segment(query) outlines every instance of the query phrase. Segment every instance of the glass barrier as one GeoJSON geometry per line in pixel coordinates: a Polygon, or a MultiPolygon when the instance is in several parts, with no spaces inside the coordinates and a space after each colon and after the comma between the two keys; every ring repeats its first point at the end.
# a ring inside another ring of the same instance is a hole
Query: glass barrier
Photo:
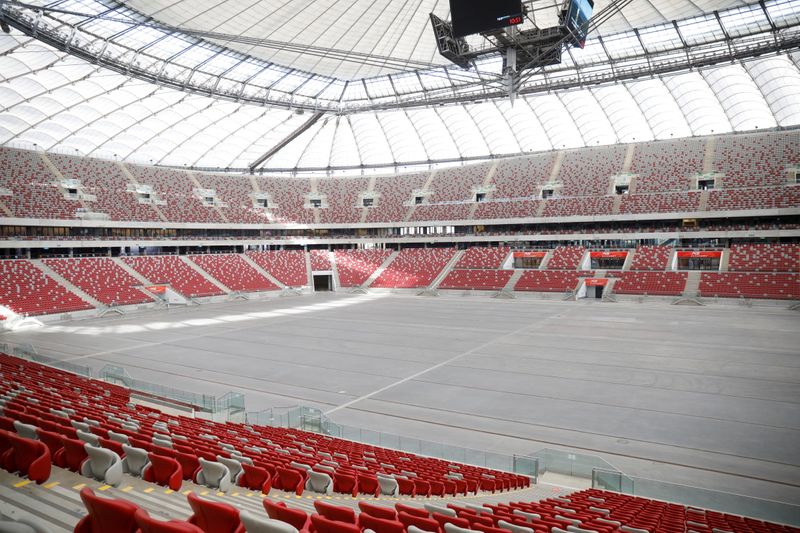
{"type": "Polygon", "coordinates": [[[14,346],[12,353],[14,356],[56,368],[70,372],[82,376],[91,378],[93,376],[91,367],[58,360],[47,356],[40,355],[32,345],[26,344],[19,344],[14,346]]]}
{"type": "Polygon", "coordinates": [[[143,395],[150,396],[156,399],[161,398],[190,407],[198,411],[210,413],[218,413],[226,411],[231,415],[244,411],[244,394],[230,392],[218,399],[213,395],[201,394],[139,380],[131,377],[124,368],[113,365],[106,365],[101,369],[100,378],[109,382],[124,386],[143,395]]]}
{"type": "Polygon", "coordinates": [[[734,514],[752,517],[774,522],[800,526],[800,506],[732,493],[626,475],[618,471],[598,469],[592,473],[592,487],[632,495],[661,500],[734,514]]]}
{"type": "Polygon", "coordinates": [[[592,479],[594,469],[613,471],[617,471],[610,463],[597,456],[581,454],[573,452],[551,449],[542,449],[530,455],[539,459],[539,474],[542,475],[548,472],[589,479],[592,479]]]}
{"type": "Polygon", "coordinates": [[[525,475],[531,477],[534,483],[537,479],[538,467],[538,458],[503,454],[448,445],[442,443],[427,441],[399,435],[339,424],[332,421],[318,409],[301,406],[268,409],[257,412],[248,412],[246,419],[248,424],[302,429],[365,444],[389,448],[410,453],[525,475]]]}

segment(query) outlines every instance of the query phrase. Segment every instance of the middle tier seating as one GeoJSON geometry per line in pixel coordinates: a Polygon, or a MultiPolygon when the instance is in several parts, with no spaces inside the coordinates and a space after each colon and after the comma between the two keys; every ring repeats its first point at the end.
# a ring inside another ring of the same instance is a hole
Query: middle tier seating
{"type": "Polygon", "coordinates": [[[158,256],[123,257],[123,261],[129,265],[152,283],[157,284],[163,283],[170,284],[173,289],[184,296],[199,297],[223,294],[223,291],[185,263],[180,257],[172,255],[158,256]]]}
{"type": "Polygon", "coordinates": [[[453,257],[456,251],[452,248],[407,248],[400,251],[398,255],[370,286],[377,288],[419,288],[429,286],[446,265],[453,257]]]}
{"type": "Polygon", "coordinates": [[[394,253],[390,250],[376,249],[371,250],[337,250],[335,253],[335,259],[339,276],[340,287],[356,287],[360,286],[394,253]]]}
{"type": "Polygon", "coordinates": [[[107,305],[125,305],[152,302],[153,298],[138,288],[142,283],[131,275],[109,258],[70,258],[68,259],[44,259],[43,263],[71,283],[100,302],[107,305]]]}
{"type": "Polygon", "coordinates": [[[263,276],[238,255],[234,254],[215,254],[213,255],[189,255],[189,259],[198,265],[225,286],[234,291],[250,292],[275,290],[279,288],[271,281],[263,276]]]}

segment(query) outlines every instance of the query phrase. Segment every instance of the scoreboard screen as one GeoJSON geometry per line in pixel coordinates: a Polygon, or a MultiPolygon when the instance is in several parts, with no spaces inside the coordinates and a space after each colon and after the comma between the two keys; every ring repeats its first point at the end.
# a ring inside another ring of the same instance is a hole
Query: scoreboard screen
{"type": "Polygon", "coordinates": [[[594,0],[570,0],[569,7],[566,16],[565,24],[568,30],[574,34],[575,38],[573,44],[582,48],[584,47],[586,38],[588,31],[588,23],[593,12],[594,0]]]}
{"type": "Polygon", "coordinates": [[[454,36],[460,37],[515,25],[523,24],[522,0],[450,0],[451,18],[454,36]]]}

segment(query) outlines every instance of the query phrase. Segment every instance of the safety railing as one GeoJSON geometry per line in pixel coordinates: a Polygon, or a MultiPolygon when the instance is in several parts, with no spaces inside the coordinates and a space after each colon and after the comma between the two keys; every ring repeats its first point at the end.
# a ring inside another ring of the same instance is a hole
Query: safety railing
{"type": "MultiPolygon", "coordinates": [[[[91,378],[93,375],[91,367],[60,360],[39,354],[33,345],[27,344],[12,344],[11,355],[63,370],[82,376],[91,378]]],[[[8,353],[8,345],[3,345],[6,347],[2,350],[8,353]]]]}
{"type": "Polygon", "coordinates": [[[230,392],[218,398],[214,395],[203,394],[165,386],[133,378],[124,368],[114,365],[106,365],[101,369],[100,376],[103,380],[127,387],[133,392],[150,399],[157,401],[164,399],[175,405],[190,408],[196,411],[214,414],[221,413],[227,413],[227,420],[234,420],[240,417],[244,420],[245,404],[245,398],[243,394],[230,392]]]}
{"type": "Polygon", "coordinates": [[[529,455],[538,458],[539,475],[541,476],[547,473],[552,473],[580,478],[592,479],[594,470],[600,469],[601,470],[616,471],[615,467],[603,459],[597,456],[568,451],[545,448],[529,455]]]}
{"type": "Polygon", "coordinates": [[[530,456],[511,455],[450,445],[445,443],[429,441],[335,423],[322,413],[319,409],[302,406],[280,407],[247,413],[247,424],[292,428],[331,436],[365,444],[383,447],[425,456],[529,476],[535,484],[538,479],[538,459],[530,456]]]}
{"type": "Polygon", "coordinates": [[[800,506],[788,503],[764,499],[728,492],[714,490],[628,475],[618,471],[597,468],[592,473],[592,487],[631,495],[689,505],[739,515],[752,517],[774,522],[800,526],[800,506]]]}

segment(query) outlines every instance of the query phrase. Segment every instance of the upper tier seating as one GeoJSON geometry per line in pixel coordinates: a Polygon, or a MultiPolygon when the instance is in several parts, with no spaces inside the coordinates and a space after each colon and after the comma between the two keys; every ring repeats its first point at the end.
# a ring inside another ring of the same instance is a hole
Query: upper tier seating
{"type": "Polygon", "coordinates": [[[592,271],[544,271],[530,270],[523,273],[523,274],[514,286],[514,290],[519,291],[552,292],[566,292],[576,290],[579,278],[584,277],[591,277],[592,271]]]}
{"type": "Polygon", "coordinates": [[[640,294],[670,296],[678,296],[683,293],[688,275],[686,272],[671,272],[645,271],[637,272],[631,271],[623,272],[615,271],[607,273],[609,276],[618,278],[613,287],[613,292],[621,294],[640,294]]]}
{"type": "Polygon", "coordinates": [[[764,133],[766,134],[724,136],[717,139],[715,150],[714,170],[723,174],[722,183],[725,188],[755,187],[769,185],[781,185],[787,182],[787,166],[800,163],[800,136],[777,133],[764,133]]]}
{"type": "Polygon", "coordinates": [[[601,196],[609,194],[611,185],[610,177],[622,173],[625,156],[626,146],[614,145],[577,150],[570,150],[566,152],[557,178],[563,185],[559,195],[566,197],[579,196],[601,196]]]}
{"type": "Polygon", "coordinates": [[[362,285],[392,254],[392,250],[376,249],[369,250],[336,250],[335,257],[341,287],[357,287],[362,285]]]}
{"type": "Polygon", "coordinates": [[[494,269],[499,269],[512,250],[508,247],[472,247],[467,249],[455,266],[455,268],[464,269],[475,269],[479,268],[494,269]]]}
{"type": "Polygon", "coordinates": [[[465,289],[488,290],[501,290],[507,285],[510,279],[513,274],[513,270],[466,269],[454,269],[448,273],[439,286],[442,289],[465,289]]]}
{"type": "Polygon", "coordinates": [[[265,224],[270,222],[266,210],[253,208],[253,200],[251,196],[254,192],[250,179],[246,176],[238,175],[220,175],[198,173],[194,175],[203,188],[214,190],[217,198],[226,205],[219,208],[230,223],[265,224]]]}
{"type": "Polygon", "coordinates": [[[486,201],[479,203],[474,215],[475,219],[494,219],[517,218],[531,218],[536,216],[542,202],[541,200],[514,200],[498,199],[486,201]]]}
{"type": "Polygon", "coordinates": [[[403,174],[395,176],[383,176],[376,179],[375,190],[380,196],[376,207],[368,209],[366,222],[389,222],[403,220],[410,208],[404,204],[411,201],[413,191],[423,188],[430,174],[426,172],[418,174],[403,174]]]}
{"type": "Polygon", "coordinates": [[[190,259],[226,287],[234,291],[250,292],[275,290],[279,288],[271,281],[263,276],[238,255],[234,254],[215,254],[211,255],[189,255],[190,259]]]}
{"type": "Polygon", "coordinates": [[[299,287],[308,285],[308,275],[306,266],[305,253],[301,250],[277,250],[279,251],[256,252],[248,252],[247,254],[255,263],[268,272],[280,282],[290,287],[299,287]]]}
{"type": "Polygon", "coordinates": [[[621,197],[620,208],[620,213],[625,214],[680,212],[695,212],[699,210],[701,193],[696,191],[691,192],[648,194],[640,194],[626,195],[621,197]]]}
{"type": "Polygon", "coordinates": [[[329,251],[327,250],[312,250],[309,252],[312,271],[328,271],[332,270],[332,266],[329,251]]]}
{"type": "MultiPolygon", "coordinates": [[[[216,464],[221,458],[249,464],[273,473],[273,487],[284,487],[281,471],[300,482],[292,487],[302,495],[307,468],[326,473],[335,480],[339,477],[356,480],[357,492],[374,494],[378,475],[414,477],[415,482],[424,482],[438,495],[452,495],[483,490],[510,490],[528,486],[530,481],[527,477],[358,443],[293,429],[253,426],[229,422],[225,423],[162,413],[146,406],[130,404],[128,390],[108,383],[85,379],[54,368],[0,354],[1,392],[17,391],[15,396],[4,405],[4,416],[60,434],[72,441],[77,432],[73,424],[86,424],[103,448],[122,448],[111,440],[109,431],[127,436],[131,446],[176,459],[179,463],[198,465],[201,459],[216,464]],[[171,449],[160,446],[164,439],[171,441],[171,449]]],[[[200,470],[184,470],[184,477],[195,479],[200,470]]],[[[347,487],[348,494],[352,494],[353,487],[347,487]]]]}
{"type": "Polygon", "coordinates": [[[800,245],[791,243],[777,243],[767,244],[757,243],[755,244],[735,244],[730,246],[729,270],[734,271],[761,272],[800,272],[800,245]]]}
{"type": "Polygon", "coordinates": [[[199,223],[223,223],[216,209],[204,206],[201,199],[195,194],[194,189],[199,188],[189,173],[183,171],[161,168],[130,165],[128,168],[140,184],[149,185],[153,188],[159,199],[166,201],[166,205],[160,206],[160,210],[169,221],[176,222],[199,223]]]}
{"type": "Polygon", "coordinates": [[[311,190],[311,185],[308,179],[296,178],[268,177],[259,176],[255,178],[260,190],[271,195],[272,201],[277,207],[270,211],[270,218],[273,223],[295,222],[300,223],[314,223],[314,209],[304,208],[305,197],[311,190]]]}
{"type": "Polygon", "coordinates": [[[132,276],[110,258],[71,258],[69,259],[44,259],[43,263],[70,282],[97,300],[107,305],[125,305],[149,302],[153,301],[152,297],[136,287],[141,286],[142,282],[132,276]]]}
{"type": "Polygon", "coordinates": [[[468,217],[472,205],[473,195],[473,187],[482,185],[490,168],[489,164],[480,164],[443,169],[438,171],[431,182],[429,188],[433,193],[428,199],[428,203],[433,205],[417,205],[410,220],[420,221],[435,220],[460,220],[468,217]]]}
{"type": "Polygon", "coordinates": [[[551,152],[528,157],[498,160],[496,169],[491,181],[495,188],[491,198],[512,198],[539,197],[539,187],[546,182],[550,176],[556,158],[555,154],[551,152]]]}
{"type": "Polygon", "coordinates": [[[800,186],[787,186],[785,187],[766,187],[747,189],[724,189],[709,191],[708,210],[733,210],[756,209],[795,208],[800,204],[800,186]]]}
{"type": "Polygon", "coordinates": [[[553,250],[551,258],[547,266],[547,270],[574,270],[580,267],[581,261],[585,253],[585,248],[581,247],[567,246],[558,246],[553,250]]]}
{"type": "Polygon", "coordinates": [[[33,315],[63,313],[91,309],[92,306],[47,276],[32,263],[27,260],[0,260],[0,304],[19,314],[33,315]]]}
{"type": "Polygon", "coordinates": [[[107,213],[112,220],[125,221],[160,221],[159,217],[151,205],[139,204],[135,192],[128,192],[127,187],[132,183],[124,173],[118,164],[112,161],[55,154],[49,154],[49,158],[65,178],[78,179],[85,188],[85,192],[96,196],[96,202],[87,202],[93,212],[107,213]]]}
{"type": "Polygon", "coordinates": [[[82,207],[79,202],[65,199],[59,188],[55,184],[59,180],[45,164],[41,156],[37,152],[4,148],[0,148],[0,188],[11,190],[12,196],[0,196],[0,200],[17,218],[64,219],[74,219],[77,209],[82,207]]]}
{"type": "Polygon", "coordinates": [[[664,271],[667,267],[673,248],[668,246],[649,246],[646,245],[637,247],[634,253],[631,265],[629,270],[643,270],[664,271]]]}
{"type": "MultiPolygon", "coordinates": [[[[793,208],[800,204],[800,187],[788,185],[788,168],[800,163],[798,134],[794,131],[722,136],[715,139],[714,159],[706,159],[705,149],[712,141],[706,138],[659,141],[628,146],[595,147],[529,155],[525,157],[437,170],[432,177],[430,172],[394,176],[318,178],[193,174],[181,170],[131,165],[126,166],[139,184],[152,186],[159,197],[168,203],[158,208],[138,204],[135,194],[124,191],[131,181],[118,163],[53,154],[51,158],[65,176],[81,179],[87,193],[96,194],[98,200],[86,203],[90,210],[106,212],[115,220],[156,221],[160,210],[170,222],[256,224],[260,223],[345,224],[372,222],[427,221],[490,219],[545,217],[599,216],[615,214],[616,197],[611,194],[611,177],[624,172],[626,151],[634,151],[628,172],[636,176],[631,182],[630,194],[619,198],[619,214],[684,212],[753,209],[793,208]],[[702,193],[691,190],[694,178],[705,171],[723,173],[716,189],[708,192],[708,203],[701,202],[702,193]],[[226,204],[217,208],[205,207],[194,189],[215,189],[217,198],[226,204]],[[558,195],[541,203],[540,190],[557,168],[558,195]],[[327,209],[305,208],[306,197],[313,189],[327,197],[327,209]],[[376,194],[375,208],[364,208],[359,205],[359,194],[371,190],[376,194]],[[253,207],[253,192],[269,193],[270,209],[253,207]],[[487,186],[485,201],[473,204],[474,187],[487,186]],[[415,191],[425,193],[425,204],[412,206],[415,191]]],[[[67,200],[56,185],[57,177],[45,164],[40,154],[0,147],[0,187],[12,190],[12,196],[0,196],[0,201],[16,217],[73,219],[83,206],[77,200],[67,200]]]]}
{"type": "Polygon", "coordinates": [[[173,289],[184,296],[199,297],[223,294],[223,291],[185,263],[180,257],[172,255],[158,256],[123,257],[123,260],[153,284],[165,283],[170,284],[173,289]]]}
{"type": "Polygon", "coordinates": [[[670,191],[684,191],[688,190],[690,183],[689,177],[703,172],[703,164],[706,140],[691,138],[636,144],[630,172],[636,175],[635,194],[641,194],[670,191]]]}
{"type": "Polygon", "coordinates": [[[546,200],[543,215],[545,217],[589,216],[594,215],[607,215],[612,213],[614,201],[614,197],[610,196],[586,196],[584,197],[562,198],[553,198],[546,200]]]}
{"type": "Polygon", "coordinates": [[[370,286],[376,288],[415,288],[426,287],[431,284],[436,277],[453,257],[456,251],[452,248],[407,248],[400,251],[396,257],[370,286]]]}
{"type": "Polygon", "coordinates": [[[320,210],[320,223],[356,223],[360,222],[363,207],[359,205],[359,194],[367,190],[369,179],[360,177],[349,178],[322,178],[317,181],[319,193],[327,195],[328,208],[320,210]]]}
{"type": "Polygon", "coordinates": [[[793,273],[770,273],[702,272],[699,287],[699,296],[715,297],[740,297],[760,299],[800,299],[800,275],[793,273]]]}

